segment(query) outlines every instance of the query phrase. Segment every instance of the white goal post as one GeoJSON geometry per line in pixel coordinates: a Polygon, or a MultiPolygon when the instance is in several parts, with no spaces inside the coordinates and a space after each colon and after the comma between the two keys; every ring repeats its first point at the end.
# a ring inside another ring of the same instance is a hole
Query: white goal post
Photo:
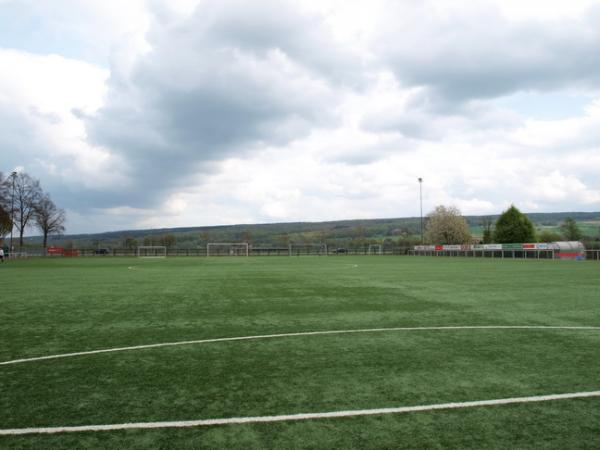
{"type": "Polygon", "coordinates": [[[167,256],[167,246],[137,246],[137,257],[142,258],[163,258],[167,256]]]}
{"type": "Polygon", "coordinates": [[[206,252],[207,257],[212,256],[249,256],[249,244],[245,242],[235,243],[207,243],[206,252]]]}
{"type": "Polygon", "coordinates": [[[368,248],[368,254],[370,255],[377,254],[375,255],[380,255],[383,253],[382,249],[382,245],[378,244],[370,244],[368,248]]]}

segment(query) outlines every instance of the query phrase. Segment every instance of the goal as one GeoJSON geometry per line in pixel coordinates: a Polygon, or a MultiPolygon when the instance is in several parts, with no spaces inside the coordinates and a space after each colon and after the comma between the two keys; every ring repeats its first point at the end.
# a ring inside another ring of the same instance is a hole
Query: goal
{"type": "Polygon", "coordinates": [[[376,244],[370,244],[368,248],[368,254],[371,255],[382,255],[383,253],[382,249],[382,245],[376,244]]]}
{"type": "Polygon", "coordinates": [[[163,258],[167,256],[167,246],[137,246],[137,257],[144,258],[163,258]]]}
{"type": "Polygon", "coordinates": [[[7,254],[7,259],[15,259],[28,258],[29,256],[30,255],[26,252],[11,252],[7,254]]]}
{"type": "Polygon", "coordinates": [[[328,251],[327,244],[323,243],[317,244],[289,244],[289,256],[311,255],[326,256],[328,255],[328,251]]]}
{"type": "Polygon", "coordinates": [[[240,243],[208,243],[206,249],[206,253],[207,257],[212,256],[249,256],[249,244],[245,242],[240,243]]]}

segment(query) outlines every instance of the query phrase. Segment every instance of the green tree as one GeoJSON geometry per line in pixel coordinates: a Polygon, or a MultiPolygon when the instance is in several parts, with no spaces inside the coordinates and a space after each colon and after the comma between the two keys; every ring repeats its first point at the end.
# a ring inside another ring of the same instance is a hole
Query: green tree
{"type": "Polygon", "coordinates": [[[507,210],[502,213],[496,222],[495,227],[494,234],[493,234],[495,242],[500,243],[523,243],[535,241],[535,229],[533,224],[527,216],[519,211],[513,204],[507,210]]]}
{"type": "Polygon", "coordinates": [[[459,209],[452,206],[448,207],[441,205],[435,208],[434,211],[428,214],[425,235],[425,240],[430,243],[435,244],[461,244],[470,243],[472,239],[467,221],[461,214],[459,209]]]}
{"type": "Polygon", "coordinates": [[[131,236],[128,236],[124,238],[123,243],[123,247],[127,249],[135,249],[138,245],[138,240],[131,236]]]}
{"type": "Polygon", "coordinates": [[[277,242],[279,246],[284,247],[288,247],[288,246],[290,242],[290,238],[288,234],[286,233],[282,234],[277,237],[277,242]]]}
{"type": "Polygon", "coordinates": [[[493,224],[492,220],[488,217],[487,217],[482,220],[483,233],[482,240],[483,244],[487,244],[492,243],[493,239],[493,235],[492,226],[493,224]]]}
{"type": "Polygon", "coordinates": [[[546,229],[545,229],[538,233],[538,241],[541,242],[546,243],[560,241],[562,238],[560,234],[556,232],[546,229]]]}
{"type": "Polygon", "coordinates": [[[560,228],[566,240],[571,241],[579,241],[583,237],[582,233],[574,219],[568,216],[561,225],[560,228]]]}
{"type": "Polygon", "coordinates": [[[350,242],[350,246],[354,248],[365,248],[368,243],[366,236],[366,230],[363,225],[359,225],[355,227],[352,233],[353,237],[350,242]]]}
{"type": "Polygon", "coordinates": [[[300,241],[302,245],[308,245],[313,243],[313,237],[308,233],[301,233],[299,236],[300,241]]]}
{"type": "Polygon", "coordinates": [[[493,240],[492,235],[492,230],[487,228],[485,230],[484,228],[482,239],[483,244],[487,244],[492,243],[493,240]]]}
{"type": "Polygon", "coordinates": [[[173,247],[176,243],[177,240],[175,235],[171,234],[167,234],[162,237],[163,245],[169,248],[173,247]]]}

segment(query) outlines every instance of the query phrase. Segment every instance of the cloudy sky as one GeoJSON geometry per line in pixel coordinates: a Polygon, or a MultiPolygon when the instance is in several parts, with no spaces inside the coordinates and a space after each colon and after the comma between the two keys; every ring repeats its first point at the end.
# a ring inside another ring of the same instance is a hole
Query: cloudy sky
{"type": "Polygon", "coordinates": [[[36,177],[68,215],[67,233],[126,229],[242,223],[418,216],[418,177],[423,177],[425,212],[440,204],[456,205],[466,214],[498,213],[513,202],[526,212],[600,210],[600,6],[593,1],[513,0],[492,1],[348,0],[289,1],[183,0],[0,0],[0,172],[21,169],[36,177]]]}

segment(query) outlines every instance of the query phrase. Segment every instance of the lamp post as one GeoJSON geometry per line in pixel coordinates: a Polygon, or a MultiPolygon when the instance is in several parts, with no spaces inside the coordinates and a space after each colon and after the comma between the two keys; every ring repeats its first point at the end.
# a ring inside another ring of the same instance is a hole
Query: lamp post
{"type": "Polygon", "coordinates": [[[13,239],[14,217],[14,203],[15,183],[15,179],[17,175],[17,171],[13,171],[11,174],[12,180],[12,184],[11,207],[11,223],[10,238],[10,242],[9,257],[13,258],[13,239]]]}
{"type": "Polygon", "coordinates": [[[420,176],[418,179],[419,185],[420,209],[420,223],[421,241],[421,245],[425,244],[424,243],[423,222],[423,217],[422,196],[422,184],[423,180],[420,176]]]}

